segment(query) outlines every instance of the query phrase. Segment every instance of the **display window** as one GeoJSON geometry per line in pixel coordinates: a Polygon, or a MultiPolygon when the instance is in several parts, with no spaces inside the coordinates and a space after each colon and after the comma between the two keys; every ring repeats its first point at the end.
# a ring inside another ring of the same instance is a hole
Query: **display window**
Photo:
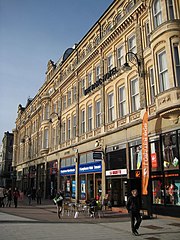
{"type": "Polygon", "coordinates": [[[165,178],[165,194],[166,204],[169,205],[175,205],[180,206],[180,178],[165,178]]]}
{"type": "Polygon", "coordinates": [[[80,175],[80,198],[81,200],[85,200],[86,198],[86,175],[80,175]]]}
{"type": "Polygon", "coordinates": [[[162,135],[162,145],[163,161],[164,169],[167,170],[179,169],[179,163],[178,146],[178,140],[176,132],[171,132],[162,135]]]}
{"type": "Polygon", "coordinates": [[[158,141],[153,141],[155,142],[150,142],[149,147],[150,145],[150,156],[151,166],[151,170],[152,172],[157,171],[158,171],[162,170],[162,166],[160,156],[160,142],[158,141]]]}
{"type": "Polygon", "coordinates": [[[135,170],[143,168],[142,167],[142,145],[137,145],[130,148],[130,154],[131,166],[131,170],[135,170]]]}
{"type": "Polygon", "coordinates": [[[153,204],[164,204],[164,195],[163,184],[162,179],[154,179],[156,180],[152,180],[152,192],[153,200],[153,204]]]}

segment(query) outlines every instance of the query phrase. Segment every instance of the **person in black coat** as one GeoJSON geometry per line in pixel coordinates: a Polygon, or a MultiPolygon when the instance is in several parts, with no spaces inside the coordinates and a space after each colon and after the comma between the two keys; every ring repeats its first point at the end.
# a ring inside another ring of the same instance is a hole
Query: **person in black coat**
{"type": "Polygon", "coordinates": [[[62,209],[63,203],[64,198],[63,193],[61,190],[59,190],[56,195],[56,199],[57,213],[58,218],[62,217],[61,216],[62,209]]]}
{"type": "Polygon", "coordinates": [[[128,198],[127,205],[126,204],[127,209],[130,214],[131,222],[131,227],[133,235],[139,235],[138,231],[137,230],[139,229],[142,219],[141,220],[140,209],[140,201],[138,196],[138,192],[137,189],[135,189],[131,191],[131,193],[132,195],[128,198]]]}

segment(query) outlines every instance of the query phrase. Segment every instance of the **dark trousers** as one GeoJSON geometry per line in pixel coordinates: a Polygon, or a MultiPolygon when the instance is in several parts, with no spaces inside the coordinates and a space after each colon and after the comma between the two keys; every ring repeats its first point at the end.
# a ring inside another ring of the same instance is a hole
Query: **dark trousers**
{"type": "Polygon", "coordinates": [[[130,212],[131,223],[131,227],[132,231],[133,232],[138,229],[139,229],[141,222],[142,221],[141,216],[139,212],[130,212]]]}
{"type": "Polygon", "coordinates": [[[18,200],[15,196],[14,198],[14,202],[15,208],[17,208],[17,204],[18,200]]]}

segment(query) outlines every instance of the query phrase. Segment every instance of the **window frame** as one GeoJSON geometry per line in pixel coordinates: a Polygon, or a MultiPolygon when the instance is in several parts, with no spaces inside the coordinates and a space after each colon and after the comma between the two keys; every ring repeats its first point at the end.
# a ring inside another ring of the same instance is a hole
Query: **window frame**
{"type": "Polygon", "coordinates": [[[159,89],[160,93],[168,89],[169,89],[168,72],[166,53],[166,51],[164,50],[158,53],[157,54],[157,59],[158,67],[157,65],[159,80],[159,89]],[[162,69],[163,65],[167,66],[164,69],[163,67],[162,69]]]}
{"type": "Polygon", "coordinates": [[[113,91],[109,93],[108,94],[108,123],[113,122],[115,119],[115,114],[114,99],[114,92],[113,91]],[[112,99],[111,97],[112,95],[112,99]]]}
{"type": "Polygon", "coordinates": [[[139,79],[137,77],[132,79],[131,80],[130,84],[131,88],[131,111],[132,113],[138,111],[140,107],[140,101],[139,86],[139,79]],[[132,86],[133,87],[132,85],[134,81],[135,83],[135,80],[138,84],[138,87],[137,88],[138,90],[137,93],[135,88],[133,91],[132,86]],[[135,90],[135,93],[134,91],[135,90]]]}
{"type": "Polygon", "coordinates": [[[162,9],[160,0],[154,0],[153,5],[153,18],[154,28],[156,28],[162,24],[162,9]],[[155,9],[156,5],[157,6],[156,4],[159,4],[159,9],[155,9]]]}
{"type": "Polygon", "coordinates": [[[92,105],[92,104],[88,106],[88,131],[92,131],[93,127],[92,125],[93,119],[93,114],[92,110],[93,112],[92,105]]]}
{"type": "Polygon", "coordinates": [[[119,104],[119,118],[120,118],[124,117],[127,113],[126,104],[126,96],[125,85],[123,85],[119,87],[118,90],[118,101],[119,99],[118,104],[119,102],[118,106],[119,104]],[[124,96],[122,100],[121,99],[121,95],[122,97],[121,91],[123,88],[123,96],[124,96]]]}
{"type": "Polygon", "coordinates": [[[99,128],[101,125],[101,100],[97,100],[96,103],[96,128],[99,128]],[[99,104],[99,108],[98,106],[99,104]]]}

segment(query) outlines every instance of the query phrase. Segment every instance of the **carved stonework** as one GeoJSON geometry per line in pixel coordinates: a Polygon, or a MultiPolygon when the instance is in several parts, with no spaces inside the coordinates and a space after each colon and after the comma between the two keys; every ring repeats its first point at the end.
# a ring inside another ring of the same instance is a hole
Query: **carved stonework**
{"type": "Polygon", "coordinates": [[[119,127],[120,127],[125,124],[126,124],[126,118],[122,118],[124,119],[118,120],[117,125],[119,127]]]}
{"type": "Polygon", "coordinates": [[[96,130],[95,129],[94,134],[95,136],[100,134],[101,132],[101,128],[100,128],[96,130]]]}
{"type": "Polygon", "coordinates": [[[113,124],[109,124],[107,128],[108,131],[112,130],[113,128],[114,130],[115,124],[116,123],[111,123],[113,124]]]}
{"type": "Polygon", "coordinates": [[[133,121],[140,118],[140,112],[133,114],[130,116],[130,121],[133,121]]]}

